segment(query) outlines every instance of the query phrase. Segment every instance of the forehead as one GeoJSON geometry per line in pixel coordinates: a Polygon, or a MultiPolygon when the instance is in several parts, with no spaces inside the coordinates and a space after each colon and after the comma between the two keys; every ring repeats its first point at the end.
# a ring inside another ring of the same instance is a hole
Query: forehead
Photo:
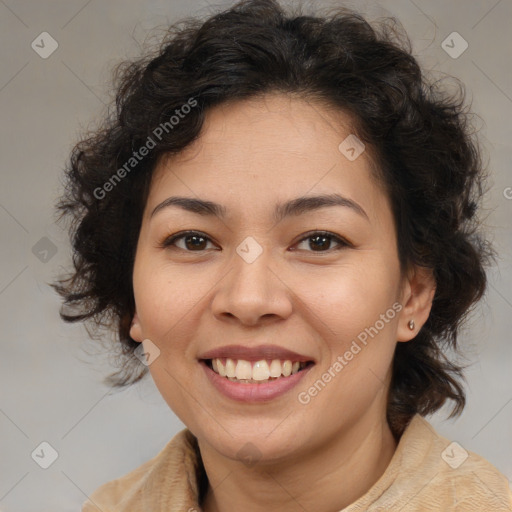
{"type": "Polygon", "coordinates": [[[180,153],[171,157],[174,161],[183,163],[192,158],[212,158],[223,159],[229,156],[230,162],[237,157],[244,162],[244,169],[251,165],[251,161],[244,161],[244,155],[260,151],[259,157],[263,159],[266,153],[270,160],[283,151],[287,157],[318,158],[318,153],[327,151],[339,157],[338,146],[346,137],[355,131],[352,118],[343,112],[311,99],[302,98],[289,94],[273,93],[250,99],[225,102],[207,111],[201,133],[199,138],[180,153]]]}
{"type": "MultiPolygon", "coordinates": [[[[261,208],[267,203],[310,194],[339,192],[358,202],[377,205],[383,193],[374,176],[370,151],[365,147],[356,159],[347,158],[346,148],[354,139],[352,118],[340,111],[330,108],[317,101],[307,100],[282,94],[274,94],[254,99],[225,103],[208,111],[199,138],[180,153],[160,160],[155,171],[148,201],[149,207],[165,199],[170,193],[205,197],[216,202],[241,206],[246,205],[261,208]]],[[[362,147],[354,147],[358,153],[362,147]]]]}

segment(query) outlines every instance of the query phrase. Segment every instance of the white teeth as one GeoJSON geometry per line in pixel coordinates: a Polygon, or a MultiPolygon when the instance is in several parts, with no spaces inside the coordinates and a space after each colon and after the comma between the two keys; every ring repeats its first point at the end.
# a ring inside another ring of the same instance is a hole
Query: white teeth
{"type": "Polygon", "coordinates": [[[281,376],[282,368],[282,366],[280,360],[272,360],[269,370],[270,372],[270,377],[272,377],[276,378],[281,376]]]}
{"type": "Polygon", "coordinates": [[[217,359],[218,371],[219,375],[220,375],[223,377],[227,376],[226,375],[225,367],[220,359],[217,359]]]}
{"type": "Polygon", "coordinates": [[[236,365],[235,361],[227,357],[225,366],[226,376],[230,378],[234,378],[236,375],[236,365]]]}
{"type": "Polygon", "coordinates": [[[252,379],[259,381],[268,380],[270,375],[268,363],[264,359],[255,363],[252,369],[252,379]]]}
{"type": "Polygon", "coordinates": [[[235,360],[227,357],[224,361],[218,358],[211,361],[213,371],[233,381],[256,382],[261,382],[278,378],[282,376],[287,377],[298,372],[302,368],[307,364],[299,362],[288,360],[283,361],[276,359],[269,362],[266,360],[262,360],[252,363],[246,360],[235,360]]]}
{"type": "Polygon", "coordinates": [[[238,360],[238,362],[236,366],[236,377],[238,380],[247,379],[251,379],[252,377],[252,366],[250,362],[248,361],[242,360],[238,360]]]}

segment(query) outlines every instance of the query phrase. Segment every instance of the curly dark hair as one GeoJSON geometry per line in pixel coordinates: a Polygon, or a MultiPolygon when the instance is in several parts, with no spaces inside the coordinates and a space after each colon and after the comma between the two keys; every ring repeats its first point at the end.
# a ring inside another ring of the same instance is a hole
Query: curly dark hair
{"type": "Polygon", "coordinates": [[[171,26],[159,48],[134,61],[122,62],[115,70],[116,101],[99,128],[74,146],[66,170],[66,189],[57,206],[57,212],[71,221],[74,272],[53,284],[64,300],[60,315],[66,322],[85,321],[97,334],[103,326],[115,333],[120,364],[118,370],[106,378],[109,384],[117,387],[135,383],[148,371],[132,353],[138,345],[128,334],[135,307],[132,280],[135,250],[152,174],[159,156],[179,153],[198,137],[207,111],[217,104],[277,92],[317,99],[355,119],[355,133],[375,154],[377,177],[383,182],[391,200],[402,270],[417,265],[432,269],[437,285],[430,316],[412,343],[396,343],[386,417],[394,434],[399,436],[415,412],[425,416],[437,410],[449,399],[455,402],[450,417],[459,415],[465,406],[462,367],[449,359],[446,352],[457,349],[461,323],[487,288],[485,268],[493,250],[479,232],[476,211],[485,189],[481,153],[471,122],[473,116],[466,106],[464,86],[456,81],[456,91],[449,94],[440,82],[428,79],[411,52],[411,43],[396,19],[390,17],[371,24],[358,13],[343,7],[322,17],[287,12],[273,0],[247,0],[204,20],[192,18],[171,26]],[[136,153],[145,145],[150,151],[136,153]]]}

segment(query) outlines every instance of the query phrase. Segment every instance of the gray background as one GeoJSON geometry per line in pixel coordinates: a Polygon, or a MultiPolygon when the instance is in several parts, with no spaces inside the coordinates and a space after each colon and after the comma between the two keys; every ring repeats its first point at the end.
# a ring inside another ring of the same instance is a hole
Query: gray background
{"type": "MultiPolygon", "coordinates": [[[[101,484],[127,472],[154,456],[182,426],[166,405],[149,378],[124,392],[113,392],[100,383],[107,370],[105,358],[94,354],[94,345],[86,343],[87,336],[83,327],[64,324],[58,317],[59,299],[46,284],[69,262],[69,246],[64,232],[54,224],[53,204],[60,191],[59,176],[74,141],[101,115],[109,98],[108,87],[111,66],[124,58],[136,56],[147,34],[160,35],[165,24],[190,14],[206,14],[215,4],[202,1],[154,0],[105,1],[93,0],[0,0],[0,177],[0,315],[3,351],[0,360],[0,462],[0,511],[76,511],[91,492],[101,484]],[[47,469],[40,468],[30,455],[45,440],[58,452],[58,459],[47,469]],[[45,30],[58,42],[58,48],[49,58],[43,60],[30,45],[45,30]]],[[[481,134],[492,174],[491,187],[486,200],[485,221],[500,254],[498,265],[491,271],[488,295],[475,312],[461,341],[472,367],[467,372],[469,401],[461,419],[446,422],[444,413],[429,418],[440,433],[485,457],[512,480],[512,345],[509,338],[512,327],[512,185],[511,160],[512,69],[510,64],[512,0],[451,1],[391,0],[379,2],[345,2],[371,17],[391,15],[399,17],[412,39],[415,53],[426,67],[457,76],[466,84],[475,112],[481,116],[481,134]],[[455,30],[470,44],[459,58],[451,58],[440,45],[455,30]]],[[[320,5],[340,5],[340,2],[314,2],[320,5]]]]}

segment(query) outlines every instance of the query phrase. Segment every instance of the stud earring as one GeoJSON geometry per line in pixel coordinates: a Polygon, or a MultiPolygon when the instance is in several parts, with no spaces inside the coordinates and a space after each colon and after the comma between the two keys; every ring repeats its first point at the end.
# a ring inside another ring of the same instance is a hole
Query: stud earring
{"type": "Polygon", "coordinates": [[[414,320],[410,320],[408,323],[408,326],[410,330],[414,330],[415,329],[415,325],[414,320]]]}

